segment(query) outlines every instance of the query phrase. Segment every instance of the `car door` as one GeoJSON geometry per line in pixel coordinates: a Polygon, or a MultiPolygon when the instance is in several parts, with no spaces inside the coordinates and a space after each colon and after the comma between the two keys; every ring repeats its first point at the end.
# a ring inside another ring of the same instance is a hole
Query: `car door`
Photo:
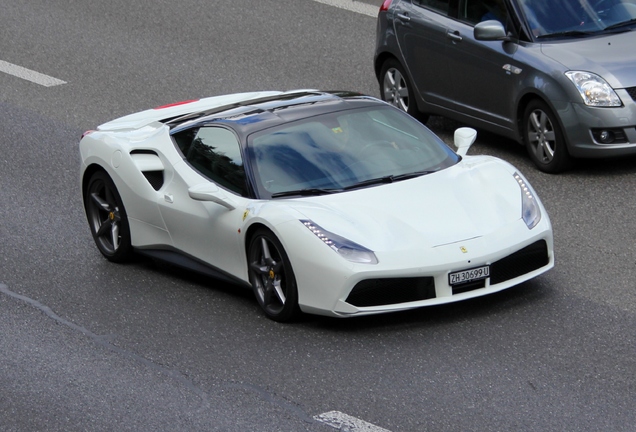
{"type": "Polygon", "coordinates": [[[402,55],[405,60],[405,65],[416,91],[428,103],[444,106],[448,106],[452,84],[447,78],[448,69],[446,56],[448,26],[454,21],[447,16],[452,7],[451,3],[458,0],[412,0],[400,2],[395,9],[394,22],[395,31],[402,55]]]}
{"type": "Polygon", "coordinates": [[[498,20],[511,31],[512,22],[508,18],[508,9],[504,6],[502,10],[497,4],[502,5],[504,0],[460,0],[457,19],[448,24],[450,38],[447,41],[448,80],[453,83],[451,93],[452,101],[452,109],[466,116],[474,117],[486,122],[508,129],[513,128],[515,97],[513,93],[522,70],[513,59],[518,47],[516,42],[490,41],[479,41],[474,38],[474,26],[480,22],[493,19],[498,20]]]}
{"type": "Polygon", "coordinates": [[[242,206],[246,205],[245,191],[246,183],[239,143],[234,133],[227,128],[212,126],[203,126],[191,135],[189,130],[184,132],[176,139],[185,159],[174,165],[174,175],[167,183],[159,200],[160,210],[175,247],[185,253],[236,277],[243,277],[246,273],[244,251],[238,234],[242,219],[242,206]],[[213,193],[218,201],[193,199],[188,191],[195,186],[204,186],[208,194],[213,193]],[[235,209],[231,209],[218,202],[230,204],[235,209]]]}

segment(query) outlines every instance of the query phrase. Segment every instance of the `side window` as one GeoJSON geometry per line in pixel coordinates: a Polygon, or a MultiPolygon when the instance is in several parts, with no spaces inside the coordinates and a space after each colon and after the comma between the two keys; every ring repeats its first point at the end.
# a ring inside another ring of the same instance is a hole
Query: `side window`
{"type": "Polygon", "coordinates": [[[174,140],[184,157],[187,156],[189,150],[195,137],[198,130],[196,127],[191,129],[187,129],[183,131],[177,133],[172,136],[174,140]]]}
{"type": "Polygon", "coordinates": [[[496,20],[502,23],[505,27],[507,23],[508,15],[504,0],[465,0],[460,2],[459,19],[470,24],[474,25],[483,21],[492,20],[496,20]]]}
{"type": "Polygon", "coordinates": [[[413,4],[442,13],[442,14],[447,15],[449,11],[449,4],[450,0],[413,0],[413,4]]]}
{"type": "Polygon", "coordinates": [[[240,149],[240,145],[232,131],[218,127],[201,127],[185,155],[188,162],[199,172],[219,185],[242,195],[246,195],[246,179],[240,149]]]}

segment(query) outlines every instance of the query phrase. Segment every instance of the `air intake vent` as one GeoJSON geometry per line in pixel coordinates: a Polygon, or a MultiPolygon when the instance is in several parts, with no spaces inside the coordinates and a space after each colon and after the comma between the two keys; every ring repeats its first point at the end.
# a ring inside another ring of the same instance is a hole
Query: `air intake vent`
{"type": "Polygon", "coordinates": [[[364,307],[386,305],[418,301],[435,298],[435,287],[433,277],[422,277],[420,278],[397,278],[375,279],[365,280],[358,283],[353,289],[345,302],[358,307],[364,307]]]}
{"type": "Polygon", "coordinates": [[[144,175],[144,176],[155,190],[159,190],[163,185],[164,180],[163,171],[146,171],[141,173],[144,175]]]}
{"type": "Polygon", "coordinates": [[[496,262],[491,264],[490,273],[490,281],[491,285],[503,282],[512,279],[543,267],[549,263],[547,244],[544,240],[540,240],[496,262]]]}

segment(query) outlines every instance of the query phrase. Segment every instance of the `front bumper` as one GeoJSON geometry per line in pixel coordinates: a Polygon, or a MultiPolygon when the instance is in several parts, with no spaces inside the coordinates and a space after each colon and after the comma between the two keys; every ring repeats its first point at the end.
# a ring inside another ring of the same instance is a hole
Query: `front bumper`
{"type": "Polygon", "coordinates": [[[624,89],[615,90],[623,102],[623,107],[607,108],[590,107],[580,103],[570,103],[558,110],[568,145],[569,152],[573,157],[584,158],[592,158],[622,156],[636,154],[636,103],[628,91],[624,89]],[[621,134],[625,138],[610,142],[601,142],[597,135],[604,130],[609,131],[613,134],[621,134]]]}
{"type": "Polygon", "coordinates": [[[316,314],[342,317],[367,315],[398,311],[459,301],[501,291],[533,278],[554,267],[553,240],[549,220],[544,220],[531,231],[521,221],[490,235],[439,246],[431,249],[384,253],[376,251],[379,261],[377,265],[332,266],[328,263],[313,262],[313,265],[300,265],[296,273],[299,290],[299,305],[304,312],[316,314]],[[491,276],[471,286],[450,286],[448,273],[477,267],[490,264],[491,276]],[[387,300],[383,305],[381,299],[368,307],[369,301],[351,295],[353,289],[370,281],[380,281],[374,289],[385,289],[384,293],[372,292],[368,295],[387,300]],[[538,244],[543,245],[544,259],[535,260],[536,264],[525,268],[520,272],[512,268],[517,265],[513,263],[527,258],[521,251],[535,249],[538,244]],[[389,291],[407,289],[414,296],[404,302],[405,295],[389,291]]]}

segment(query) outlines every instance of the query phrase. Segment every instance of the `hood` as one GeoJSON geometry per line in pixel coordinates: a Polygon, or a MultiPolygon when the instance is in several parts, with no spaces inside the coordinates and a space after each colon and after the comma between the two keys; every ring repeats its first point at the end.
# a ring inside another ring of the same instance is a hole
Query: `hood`
{"type": "Polygon", "coordinates": [[[636,50],[633,50],[636,33],[631,31],[622,33],[602,35],[604,36],[574,39],[563,42],[542,44],[542,53],[561,64],[568,70],[578,70],[594,72],[602,77],[614,88],[626,88],[636,86],[636,50]]]}
{"type": "Polygon", "coordinates": [[[408,180],[354,191],[324,196],[290,200],[285,203],[325,229],[376,251],[419,249],[453,243],[486,235],[498,229],[521,219],[521,194],[519,186],[512,175],[514,168],[503,162],[487,157],[467,157],[457,165],[439,172],[408,180]]]}

